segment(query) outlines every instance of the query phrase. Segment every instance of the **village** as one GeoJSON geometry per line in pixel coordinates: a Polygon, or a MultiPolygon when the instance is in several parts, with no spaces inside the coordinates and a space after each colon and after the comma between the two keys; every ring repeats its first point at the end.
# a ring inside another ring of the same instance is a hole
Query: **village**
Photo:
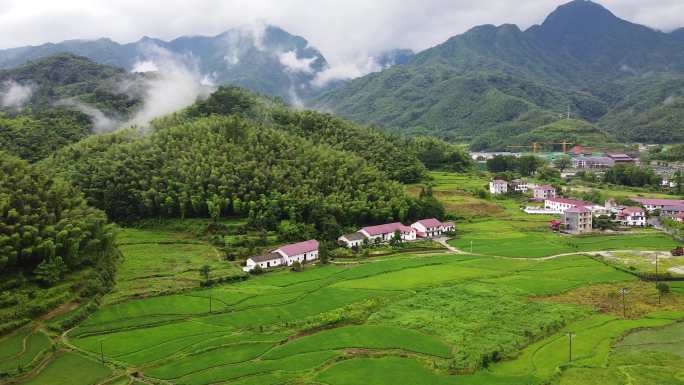
{"type": "MultiPolygon", "coordinates": [[[[455,224],[451,222],[442,222],[435,218],[430,218],[417,221],[409,226],[407,226],[399,222],[365,227],[354,233],[343,235],[338,238],[338,246],[356,250],[365,246],[385,244],[395,241],[400,243],[428,239],[435,239],[445,234],[452,233],[455,229],[455,224]]],[[[251,272],[257,269],[266,269],[278,267],[292,266],[296,264],[304,264],[318,260],[320,243],[315,239],[284,246],[262,255],[249,257],[242,271],[251,272]]]]}

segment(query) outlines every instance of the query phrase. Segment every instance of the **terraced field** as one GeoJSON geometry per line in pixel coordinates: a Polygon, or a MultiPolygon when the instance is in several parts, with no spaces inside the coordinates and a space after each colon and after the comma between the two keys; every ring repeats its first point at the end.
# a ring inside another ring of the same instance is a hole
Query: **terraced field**
{"type": "MultiPolygon", "coordinates": [[[[633,281],[634,277],[585,257],[569,257],[552,261],[510,260],[462,255],[423,256],[404,255],[388,259],[363,263],[312,267],[301,273],[275,272],[243,282],[209,289],[107,305],[67,334],[67,344],[85,354],[94,376],[121,376],[120,367],[139,373],[149,381],[202,385],[220,383],[256,384],[307,383],[317,381],[331,384],[378,383],[477,383],[482,376],[500,379],[524,377],[547,380],[565,361],[563,355],[542,354],[544,361],[534,362],[533,369],[521,363],[538,344],[562,345],[562,328],[573,322],[598,322],[588,309],[577,306],[529,299],[538,294],[552,294],[591,283],[633,281]],[[116,364],[110,375],[95,361],[101,353],[108,365],[116,364]],[[486,367],[491,369],[473,376],[453,376],[486,367]],[[522,279],[510,279],[517,276],[535,278],[536,286],[522,279]],[[523,356],[503,364],[491,364],[516,357],[522,348],[523,356]]],[[[616,326],[605,331],[605,338],[601,340],[577,332],[577,341],[587,338],[586,354],[578,341],[578,354],[589,356],[592,349],[605,349],[601,341],[609,342],[624,332],[640,326],[664,326],[674,320],[654,317],[641,321],[614,321],[616,326]]],[[[41,373],[69,363],[69,358],[59,357],[41,373]]],[[[31,380],[40,385],[41,375],[31,380]]]]}

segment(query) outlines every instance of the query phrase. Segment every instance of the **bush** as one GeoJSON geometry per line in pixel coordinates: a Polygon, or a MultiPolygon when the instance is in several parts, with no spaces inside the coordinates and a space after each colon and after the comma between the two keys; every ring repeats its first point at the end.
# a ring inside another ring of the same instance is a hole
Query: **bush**
{"type": "Polygon", "coordinates": [[[262,266],[257,265],[255,268],[250,271],[250,274],[255,275],[255,276],[260,275],[264,273],[264,270],[260,267],[262,266]]]}
{"type": "Polygon", "coordinates": [[[303,265],[298,261],[296,261],[292,264],[291,269],[292,271],[297,272],[301,272],[304,270],[303,265]]]}

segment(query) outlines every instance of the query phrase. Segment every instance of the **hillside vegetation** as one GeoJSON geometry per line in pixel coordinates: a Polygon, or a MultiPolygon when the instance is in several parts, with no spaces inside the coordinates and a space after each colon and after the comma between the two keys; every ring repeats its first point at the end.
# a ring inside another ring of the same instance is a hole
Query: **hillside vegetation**
{"type": "Polygon", "coordinates": [[[117,255],[114,246],[114,230],[102,211],[87,206],[85,199],[79,191],[63,181],[49,177],[35,167],[4,152],[0,153],[0,334],[25,322],[30,317],[35,317],[70,299],[76,294],[88,297],[105,290],[111,285],[113,278],[113,258],[117,255]]]}
{"type": "Polygon", "coordinates": [[[281,130],[260,126],[238,116],[211,116],[182,122],[172,118],[158,122],[151,133],[146,134],[130,130],[108,135],[94,136],[64,149],[43,164],[45,169],[53,170],[82,189],[92,204],[104,210],[115,220],[124,221],[148,217],[208,217],[235,216],[248,217],[251,225],[273,229],[283,220],[312,225],[329,237],[340,233],[342,226],[392,220],[406,220],[427,214],[431,208],[404,196],[401,185],[393,182],[363,159],[349,152],[342,152],[281,130]]]}
{"type": "Polygon", "coordinates": [[[73,143],[89,135],[96,125],[108,120],[125,119],[142,105],[140,77],[129,74],[120,69],[97,64],[87,59],[69,54],[59,54],[7,70],[0,70],[0,96],[16,93],[15,100],[0,103],[0,143],[4,150],[30,161],[36,161],[44,158],[63,146],[73,143]]]}
{"type": "Polygon", "coordinates": [[[377,124],[389,130],[424,133],[456,141],[475,142],[475,148],[496,148],[533,139],[523,134],[541,130],[569,110],[574,118],[585,120],[617,137],[627,140],[663,143],[681,141],[684,130],[680,110],[681,83],[684,79],[684,41],[676,37],[619,19],[603,7],[590,1],[576,0],[558,8],[541,24],[524,31],[511,24],[480,26],[418,54],[405,64],[356,79],[315,99],[312,105],[358,121],[377,124]],[[506,133],[503,139],[493,140],[502,133],[506,133]]]}

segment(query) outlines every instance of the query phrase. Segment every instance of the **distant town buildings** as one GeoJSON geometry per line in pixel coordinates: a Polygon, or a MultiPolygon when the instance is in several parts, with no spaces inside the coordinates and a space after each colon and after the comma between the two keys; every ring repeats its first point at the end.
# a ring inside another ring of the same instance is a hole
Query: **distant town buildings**
{"type": "Polygon", "coordinates": [[[632,164],[636,162],[636,160],[627,154],[620,153],[618,154],[608,154],[607,156],[613,160],[615,164],[632,164]]]}
{"type": "Polygon", "coordinates": [[[615,165],[615,161],[611,157],[588,156],[579,156],[572,159],[573,164],[573,168],[580,169],[603,169],[612,167],[615,165]]]}

